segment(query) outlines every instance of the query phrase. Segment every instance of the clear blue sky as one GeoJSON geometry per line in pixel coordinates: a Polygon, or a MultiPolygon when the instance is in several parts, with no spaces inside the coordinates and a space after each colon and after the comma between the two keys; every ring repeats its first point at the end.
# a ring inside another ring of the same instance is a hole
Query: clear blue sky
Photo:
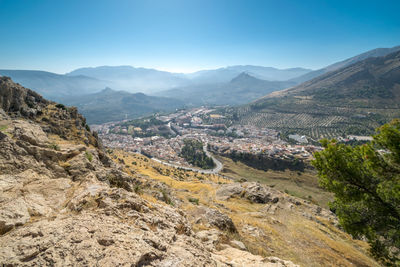
{"type": "Polygon", "coordinates": [[[79,67],[106,65],[128,65],[186,72],[229,65],[244,64],[271,66],[282,68],[293,67],[304,67],[316,69],[337,61],[377,47],[391,47],[400,44],[400,1],[335,0],[184,0],[0,0],[0,68],[21,69],[38,69],[62,73],[67,72],[79,67]]]}

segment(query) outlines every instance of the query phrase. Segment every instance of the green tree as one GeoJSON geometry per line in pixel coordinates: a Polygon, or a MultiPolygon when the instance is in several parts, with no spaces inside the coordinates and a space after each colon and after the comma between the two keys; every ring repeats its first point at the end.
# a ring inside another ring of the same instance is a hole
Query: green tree
{"type": "Polygon", "coordinates": [[[339,144],[334,140],[321,140],[322,145],[325,149],[320,152],[316,152],[313,164],[318,171],[320,185],[327,190],[335,194],[334,201],[330,204],[333,211],[337,214],[340,223],[347,232],[357,238],[366,237],[371,247],[371,254],[387,266],[400,266],[400,120],[395,120],[390,123],[378,128],[372,142],[359,146],[352,147],[344,144],[339,144]]]}

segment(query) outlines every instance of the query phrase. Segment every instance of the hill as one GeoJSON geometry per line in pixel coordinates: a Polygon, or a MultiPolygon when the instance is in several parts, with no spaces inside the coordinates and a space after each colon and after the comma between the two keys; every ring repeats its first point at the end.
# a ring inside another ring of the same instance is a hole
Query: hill
{"type": "Polygon", "coordinates": [[[333,64],[321,69],[309,72],[305,74],[291,79],[291,81],[298,83],[302,83],[310,80],[328,72],[336,70],[353,64],[371,57],[381,57],[400,50],[400,46],[396,46],[391,48],[377,48],[355,56],[333,64]]]}
{"type": "Polygon", "coordinates": [[[284,132],[304,134],[315,139],[323,137],[337,137],[349,134],[366,135],[373,133],[373,129],[387,122],[396,117],[400,117],[400,51],[381,57],[373,57],[325,74],[303,84],[281,91],[275,92],[250,104],[234,110],[226,110],[228,114],[236,113],[241,123],[250,124],[278,129],[284,132]]]}
{"type": "Polygon", "coordinates": [[[284,81],[267,81],[258,79],[252,76],[247,73],[243,72],[226,83],[206,84],[183,87],[160,92],[157,95],[175,98],[183,101],[188,105],[196,106],[197,105],[235,105],[247,103],[271,92],[283,89],[294,85],[296,83],[284,81]]]}
{"type": "Polygon", "coordinates": [[[59,98],[60,102],[66,105],[78,107],[79,111],[86,117],[89,124],[99,124],[112,121],[118,121],[126,119],[133,119],[144,115],[148,115],[157,112],[164,112],[173,110],[185,106],[182,101],[174,99],[162,97],[148,96],[142,93],[136,93],[134,94],[123,91],[117,91],[107,88],[100,92],[92,94],[59,98]]]}
{"type": "Polygon", "coordinates": [[[19,83],[24,86],[31,88],[46,97],[53,100],[57,100],[58,97],[93,93],[99,91],[107,86],[111,86],[112,84],[103,80],[81,75],[77,76],[67,76],[44,71],[24,70],[0,70],[0,76],[6,76],[11,77],[14,81],[19,83]]]}

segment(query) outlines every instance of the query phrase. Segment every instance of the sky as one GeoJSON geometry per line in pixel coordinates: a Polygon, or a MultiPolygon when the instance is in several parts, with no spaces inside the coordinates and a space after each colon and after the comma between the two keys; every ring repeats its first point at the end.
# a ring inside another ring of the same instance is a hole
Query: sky
{"type": "Polygon", "coordinates": [[[316,69],[378,47],[392,47],[400,44],[400,0],[359,1],[351,0],[218,0],[76,0],[0,0],[0,69],[29,69],[44,70],[59,73],[65,73],[80,67],[90,67],[106,65],[127,65],[165,70],[175,72],[191,72],[203,69],[210,69],[232,65],[257,65],[281,68],[302,67],[316,69]]]}

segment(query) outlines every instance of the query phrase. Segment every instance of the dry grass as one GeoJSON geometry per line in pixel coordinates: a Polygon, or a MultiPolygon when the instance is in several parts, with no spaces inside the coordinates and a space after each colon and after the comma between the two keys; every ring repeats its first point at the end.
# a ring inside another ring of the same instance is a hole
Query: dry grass
{"type": "MultiPolygon", "coordinates": [[[[289,209],[283,206],[274,214],[269,214],[262,210],[266,204],[255,204],[243,199],[236,198],[225,201],[216,200],[215,193],[219,186],[218,182],[223,183],[228,183],[232,181],[213,175],[202,175],[192,172],[185,172],[156,163],[141,155],[133,154],[121,151],[114,151],[111,157],[116,156],[113,160],[119,163],[118,159],[123,159],[125,163],[125,171],[138,174],[166,184],[173,190],[174,196],[180,199],[179,208],[186,212],[194,230],[199,231],[209,229],[209,226],[198,223],[194,223],[199,213],[201,206],[215,208],[228,215],[233,221],[239,233],[234,236],[225,233],[224,241],[228,242],[232,239],[237,239],[243,242],[251,253],[266,256],[276,256],[293,262],[302,266],[379,266],[367,253],[368,246],[365,242],[354,240],[348,235],[326,221],[322,218],[318,218],[321,224],[300,215],[308,208],[302,205],[289,209]],[[189,198],[199,199],[199,205],[189,202],[189,198]],[[160,173],[170,173],[169,177],[160,173]]],[[[241,169],[242,165],[230,163],[229,167],[235,171],[235,178],[239,178],[241,174],[246,174],[245,178],[252,181],[256,180],[269,184],[274,183],[277,189],[287,188],[292,181],[287,179],[278,178],[286,174],[277,174],[261,172],[257,170],[241,169]]],[[[150,202],[160,202],[153,197],[143,194],[142,196],[150,202]]],[[[308,193],[303,185],[299,191],[304,194],[308,193]]],[[[306,180],[310,177],[303,177],[303,184],[307,184],[306,180]]],[[[323,192],[318,192],[318,189],[314,189],[318,193],[323,197],[323,192]]]]}
{"type": "Polygon", "coordinates": [[[289,193],[289,194],[300,198],[309,200],[325,208],[328,208],[328,202],[332,200],[333,196],[319,187],[318,183],[318,179],[315,172],[310,170],[301,173],[296,171],[273,171],[271,170],[267,171],[258,170],[250,167],[240,162],[235,162],[230,159],[225,157],[217,156],[217,158],[224,164],[224,168],[221,173],[237,180],[244,178],[250,181],[256,181],[271,186],[280,191],[289,193]]]}

